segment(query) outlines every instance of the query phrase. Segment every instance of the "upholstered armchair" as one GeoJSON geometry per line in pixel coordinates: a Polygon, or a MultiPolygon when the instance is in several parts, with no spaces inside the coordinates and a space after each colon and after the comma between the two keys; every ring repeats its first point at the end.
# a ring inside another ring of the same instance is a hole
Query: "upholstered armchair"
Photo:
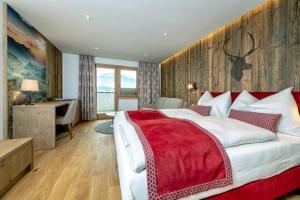
{"type": "Polygon", "coordinates": [[[184,108],[186,107],[186,103],[181,99],[175,98],[159,97],[154,104],[147,104],[142,106],[141,108],[142,110],[151,109],[175,109],[184,108]]]}

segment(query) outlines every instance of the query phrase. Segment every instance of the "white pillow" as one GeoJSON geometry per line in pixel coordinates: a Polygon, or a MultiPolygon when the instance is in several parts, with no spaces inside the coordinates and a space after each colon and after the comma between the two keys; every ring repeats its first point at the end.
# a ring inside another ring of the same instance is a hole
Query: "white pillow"
{"type": "Polygon", "coordinates": [[[268,130],[237,120],[229,118],[223,117],[201,117],[203,118],[198,118],[195,122],[202,127],[207,130],[219,139],[219,140],[225,148],[245,144],[249,144],[269,141],[277,138],[276,134],[268,130]]]}
{"type": "Polygon", "coordinates": [[[279,120],[278,132],[284,133],[296,136],[300,136],[300,118],[298,110],[297,104],[291,92],[292,92],[293,88],[292,87],[284,90],[280,92],[265,98],[247,106],[239,109],[240,110],[263,113],[280,114],[282,115],[280,121],[279,120]]]}
{"type": "Polygon", "coordinates": [[[245,90],[243,90],[235,100],[231,106],[230,110],[231,109],[237,109],[237,110],[241,108],[245,107],[258,101],[258,99],[256,98],[247,91],[245,90]]]}
{"type": "Polygon", "coordinates": [[[200,98],[197,105],[210,106],[212,107],[210,114],[212,116],[221,117],[226,117],[231,104],[231,92],[229,91],[214,98],[212,96],[207,90],[200,98]]]}
{"type": "Polygon", "coordinates": [[[209,93],[211,92],[207,91],[202,95],[201,95],[200,99],[198,101],[198,105],[202,105],[202,104],[211,100],[212,98],[213,100],[213,96],[209,93]]]}

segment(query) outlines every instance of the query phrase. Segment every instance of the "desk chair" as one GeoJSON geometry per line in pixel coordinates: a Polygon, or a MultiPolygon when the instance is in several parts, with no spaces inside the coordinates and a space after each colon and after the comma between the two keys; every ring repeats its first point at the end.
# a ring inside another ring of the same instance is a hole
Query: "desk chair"
{"type": "Polygon", "coordinates": [[[69,105],[68,109],[65,115],[63,116],[56,117],[56,125],[67,125],[68,127],[68,131],[71,139],[73,138],[72,131],[72,124],[75,118],[76,109],[77,105],[77,101],[75,100],[73,100],[69,105]]]}

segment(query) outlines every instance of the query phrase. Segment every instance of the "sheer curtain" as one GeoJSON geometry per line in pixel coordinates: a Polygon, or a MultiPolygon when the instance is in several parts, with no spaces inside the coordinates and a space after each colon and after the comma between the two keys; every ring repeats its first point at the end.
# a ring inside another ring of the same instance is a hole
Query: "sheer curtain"
{"type": "Polygon", "coordinates": [[[150,104],[154,103],[159,96],[160,94],[160,73],[159,64],[154,63],[140,62],[139,63],[138,75],[139,83],[139,107],[146,104],[150,104]]]}
{"type": "Polygon", "coordinates": [[[81,112],[82,120],[94,120],[97,118],[96,97],[96,72],[95,59],[93,56],[85,55],[80,55],[79,74],[79,99],[81,102],[81,112]]]}

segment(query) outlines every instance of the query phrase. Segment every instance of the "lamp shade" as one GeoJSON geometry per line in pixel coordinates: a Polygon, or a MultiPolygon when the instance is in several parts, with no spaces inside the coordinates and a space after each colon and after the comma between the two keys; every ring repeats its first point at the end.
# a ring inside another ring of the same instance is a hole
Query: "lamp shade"
{"type": "Polygon", "coordinates": [[[24,79],[23,81],[22,79],[21,86],[21,91],[26,91],[37,92],[39,91],[39,87],[38,82],[37,80],[24,79]]]}

